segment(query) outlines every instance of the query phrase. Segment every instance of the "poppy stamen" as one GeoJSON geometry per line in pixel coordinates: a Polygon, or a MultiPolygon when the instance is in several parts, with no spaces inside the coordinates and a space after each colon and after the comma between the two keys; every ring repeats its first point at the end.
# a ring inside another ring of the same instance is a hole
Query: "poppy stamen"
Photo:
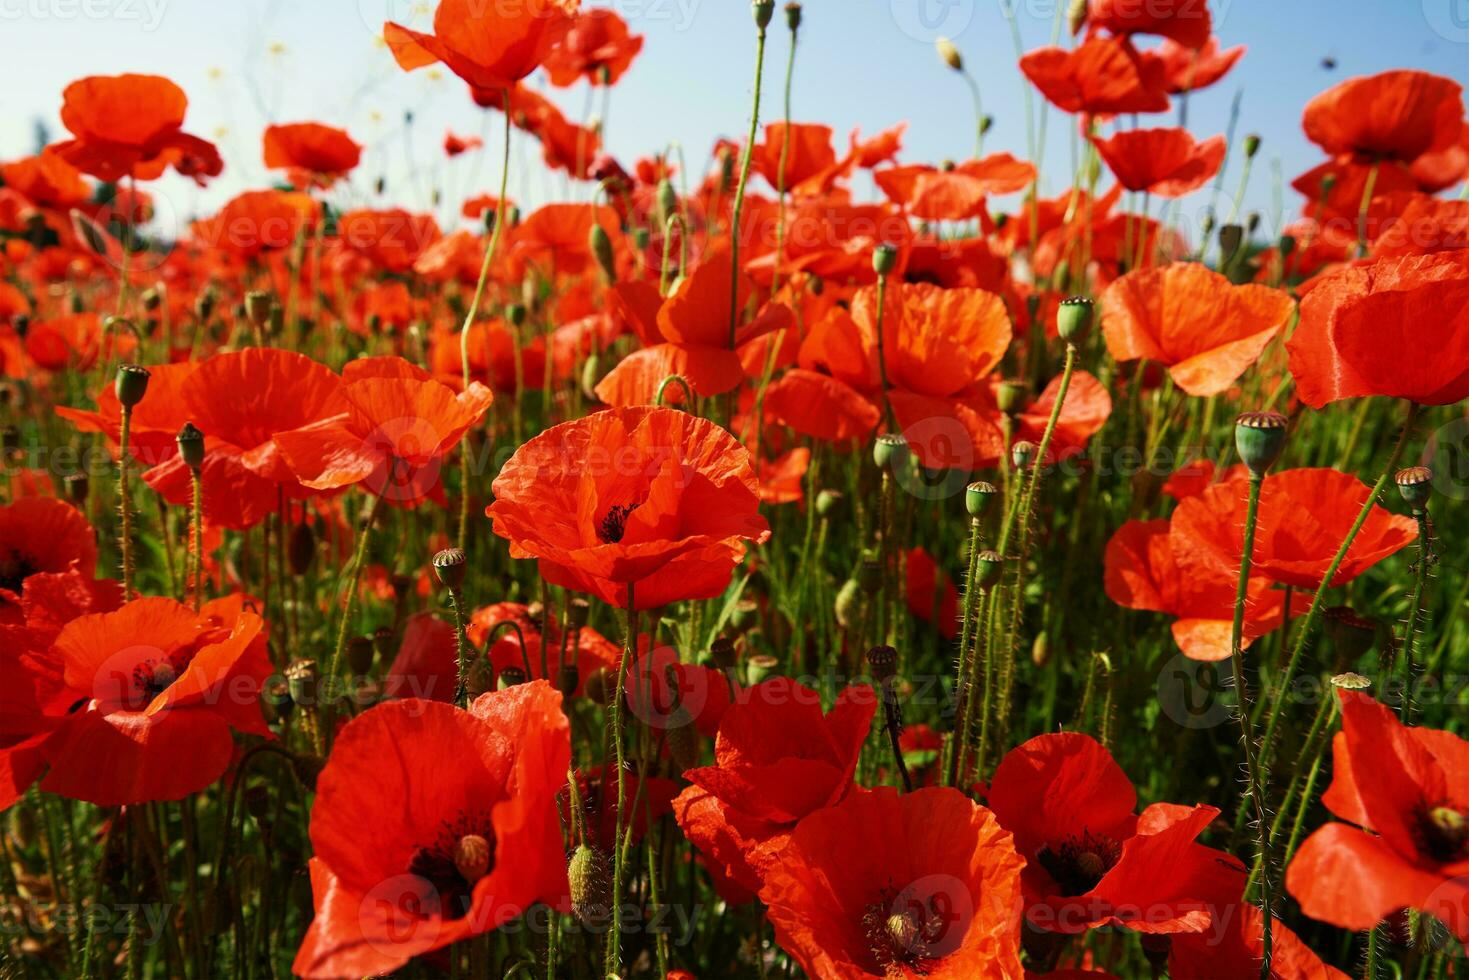
{"type": "Polygon", "coordinates": [[[1091,891],[1117,862],[1121,854],[1121,844],[1111,838],[1086,831],[1078,837],[1069,837],[1057,844],[1044,846],[1036,856],[1038,863],[1051,875],[1063,896],[1083,895],[1091,891]]]}
{"type": "Polygon", "coordinates": [[[439,914],[446,919],[459,919],[469,914],[472,905],[474,885],[494,867],[496,839],[492,831],[476,832],[462,832],[457,828],[470,822],[460,819],[455,828],[443,827],[434,844],[417,848],[409,862],[408,873],[423,879],[435,891],[439,914]]]}
{"type": "Polygon", "coordinates": [[[882,900],[868,905],[863,913],[861,924],[873,957],[886,976],[899,977],[910,974],[927,975],[935,967],[943,952],[939,947],[946,930],[946,921],[933,899],[921,900],[909,895],[896,902],[886,895],[882,900]]]}
{"type": "Polygon", "coordinates": [[[1454,863],[1469,856],[1469,814],[1451,805],[1443,804],[1425,808],[1419,819],[1419,833],[1424,851],[1436,860],[1443,863],[1454,863]]]}
{"type": "Polygon", "coordinates": [[[0,590],[5,590],[18,594],[22,591],[24,580],[38,570],[23,556],[16,553],[0,561],[0,590]]]}
{"type": "Polygon", "coordinates": [[[620,542],[625,534],[626,522],[629,515],[640,505],[638,503],[623,505],[612,505],[598,526],[598,537],[602,542],[612,544],[620,542]]]}

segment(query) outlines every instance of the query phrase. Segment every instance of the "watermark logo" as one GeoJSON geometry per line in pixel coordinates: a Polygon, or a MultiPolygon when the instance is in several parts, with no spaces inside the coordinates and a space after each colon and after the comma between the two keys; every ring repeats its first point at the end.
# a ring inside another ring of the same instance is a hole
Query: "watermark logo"
{"type": "Polygon", "coordinates": [[[942,38],[958,37],[971,24],[975,9],[975,0],[890,0],[891,15],[895,23],[903,33],[918,41],[931,44],[942,38]]]}

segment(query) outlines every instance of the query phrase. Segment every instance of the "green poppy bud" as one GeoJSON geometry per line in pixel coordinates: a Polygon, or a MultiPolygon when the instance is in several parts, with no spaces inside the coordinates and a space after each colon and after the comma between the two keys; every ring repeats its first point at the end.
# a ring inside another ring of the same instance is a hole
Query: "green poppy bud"
{"type": "Polygon", "coordinates": [[[202,465],[205,457],[205,439],[203,433],[191,422],[186,422],[177,435],[176,440],[181,458],[191,471],[197,472],[202,465]]]}
{"type": "Polygon", "coordinates": [[[893,245],[884,242],[874,248],[872,259],[874,271],[881,277],[885,277],[892,273],[896,263],[897,251],[893,245]]]}
{"type": "Polygon", "coordinates": [[[116,377],[115,388],[116,397],[123,407],[132,408],[142,401],[146,393],[151,372],[137,365],[126,364],[119,367],[116,377]]]}

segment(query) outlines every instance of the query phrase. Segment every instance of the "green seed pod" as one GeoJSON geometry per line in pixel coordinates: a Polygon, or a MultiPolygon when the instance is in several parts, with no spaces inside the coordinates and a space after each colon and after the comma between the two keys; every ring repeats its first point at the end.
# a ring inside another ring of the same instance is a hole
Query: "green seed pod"
{"type": "Polygon", "coordinates": [[[803,15],[803,9],[801,4],[797,2],[789,2],[784,7],[788,29],[793,33],[797,32],[801,26],[803,15]]]}
{"type": "Polygon", "coordinates": [[[1423,512],[1431,498],[1433,474],[1427,466],[1416,466],[1399,470],[1395,476],[1395,483],[1402,497],[1417,514],[1423,512]]]}
{"type": "Polygon", "coordinates": [[[1028,387],[1023,381],[1002,381],[997,391],[997,405],[1002,412],[1008,415],[1018,414],[1025,406],[1028,400],[1028,387]]]}
{"type": "Polygon", "coordinates": [[[746,681],[748,685],[754,685],[779,674],[780,662],[776,657],[765,654],[758,654],[747,659],[746,664],[746,681]]]}
{"type": "Polygon", "coordinates": [[[1031,654],[1032,663],[1038,668],[1043,668],[1049,663],[1050,655],[1047,633],[1043,631],[1037,634],[1033,640],[1031,654]]]}
{"type": "Polygon", "coordinates": [[[988,508],[990,502],[998,493],[997,489],[993,484],[983,481],[976,481],[966,486],[965,499],[966,512],[972,517],[981,517],[988,508]]]}
{"type": "Polygon", "coordinates": [[[892,433],[885,433],[876,438],[873,451],[873,459],[879,469],[896,473],[906,463],[910,453],[908,441],[902,434],[892,433]]]}
{"type": "Polygon", "coordinates": [[[1262,477],[1278,459],[1284,447],[1287,432],[1288,420],[1284,415],[1268,412],[1249,412],[1237,417],[1235,430],[1237,451],[1253,476],[1262,477]]]}
{"type": "Polygon", "coordinates": [[[125,364],[118,368],[115,384],[115,393],[121,405],[130,408],[140,403],[146,395],[150,374],[148,370],[137,365],[125,364]]]}
{"type": "Polygon", "coordinates": [[[839,491],[824,489],[817,494],[816,503],[816,511],[818,515],[824,518],[836,517],[844,503],[844,495],[839,491]]]}
{"type": "Polygon", "coordinates": [[[743,634],[756,626],[759,620],[760,608],[758,602],[752,599],[741,599],[735,606],[730,619],[730,626],[737,634],[743,634]]]}
{"type": "Polygon", "coordinates": [[[656,196],[657,211],[660,226],[666,226],[670,218],[678,212],[679,202],[677,193],[672,182],[665,177],[658,182],[656,196]]]}
{"type": "Polygon", "coordinates": [[[262,291],[251,291],[246,294],[245,301],[245,310],[247,319],[256,327],[264,327],[268,320],[275,301],[270,293],[262,291]]]}
{"type": "Polygon", "coordinates": [[[984,550],[978,555],[976,563],[976,586],[981,589],[988,589],[998,582],[1004,569],[1004,559],[1000,554],[992,550],[984,550]]]}
{"type": "Polygon", "coordinates": [[[1346,690],[1366,690],[1371,688],[1372,683],[1369,677],[1353,672],[1334,675],[1329,681],[1334,688],[1346,690]]]}
{"type": "Polygon", "coordinates": [[[1058,333],[1062,339],[1071,345],[1078,345],[1085,339],[1092,326],[1094,314],[1094,303],[1084,296],[1070,296],[1063,300],[1058,307],[1056,321],[1058,333]]]}
{"type": "Polygon", "coordinates": [[[1035,461],[1040,448],[1033,442],[1021,440],[1013,445],[1011,455],[1013,467],[1018,470],[1027,470],[1035,461]]]}
{"type": "Polygon", "coordinates": [[[320,671],[315,661],[310,659],[299,659],[289,664],[285,672],[285,679],[288,685],[289,696],[296,705],[311,707],[317,705],[317,693],[320,671]]]}
{"type": "Polygon", "coordinates": [[[772,21],[774,12],[774,0],[755,0],[752,4],[752,14],[757,27],[763,32],[772,21]]]}
{"type": "Polygon", "coordinates": [[[857,580],[863,592],[868,595],[874,595],[881,589],[883,581],[883,571],[881,563],[875,558],[867,557],[860,562],[857,573],[857,580]]]}
{"type": "Polygon", "coordinates": [[[879,277],[886,277],[891,274],[895,267],[897,256],[897,251],[894,245],[883,243],[875,247],[872,258],[874,270],[879,277]]]}
{"type": "Polygon", "coordinates": [[[451,592],[457,592],[462,588],[467,570],[467,557],[461,549],[452,548],[439,551],[433,558],[432,563],[435,573],[441,584],[451,592]]]}
{"type": "Polygon", "coordinates": [[[528,678],[525,671],[518,667],[507,667],[501,670],[498,680],[498,689],[505,690],[526,683],[528,678]]]}
{"type": "Polygon", "coordinates": [[[203,433],[190,422],[186,422],[177,435],[176,440],[181,458],[185,464],[191,471],[198,472],[204,461],[205,455],[205,441],[203,433]]]}

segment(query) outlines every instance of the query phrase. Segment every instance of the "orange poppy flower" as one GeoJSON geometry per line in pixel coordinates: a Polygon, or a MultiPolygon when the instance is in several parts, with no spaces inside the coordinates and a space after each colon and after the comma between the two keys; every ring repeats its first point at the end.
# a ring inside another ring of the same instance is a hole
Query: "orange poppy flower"
{"type": "Polygon", "coordinates": [[[245,612],[224,620],[207,607],[201,615],[170,599],[150,597],[132,601],[114,612],[85,615],[64,626],[48,650],[33,653],[30,668],[52,679],[53,692],[47,711],[55,726],[39,750],[50,768],[40,784],[44,791],[105,806],[178,799],[207,787],[223,774],[234,754],[233,730],[256,735],[269,735],[258,704],[259,688],[271,671],[261,619],[245,612]]]}
{"type": "Polygon", "coordinates": [[[1347,154],[1371,160],[1385,160],[1409,164],[1428,152],[1444,150],[1459,140],[1464,123],[1462,87],[1453,80],[1420,71],[1398,70],[1346,80],[1309,101],[1304,112],[1302,123],[1306,136],[1332,156],[1347,154]]]}
{"type": "Polygon", "coordinates": [[[850,154],[853,158],[856,166],[865,169],[873,169],[881,164],[893,161],[901,150],[903,137],[908,127],[908,123],[901,123],[868,140],[860,140],[860,130],[854,129],[849,137],[850,154]]]}
{"type": "Polygon", "coordinates": [[[104,354],[126,354],[135,349],[137,340],[130,332],[120,333],[105,329],[98,313],[69,313],[30,323],[25,339],[25,351],[38,368],[52,372],[89,370],[104,354]]]}
{"type": "Polygon", "coordinates": [[[1222,135],[1197,143],[1185,129],[1175,127],[1120,131],[1110,138],[1093,140],[1099,153],[1123,187],[1130,191],[1150,193],[1165,198],[1181,197],[1201,187],[1218,172],[1225,156],[1226,144],[1222,135]]]}
{"type": "Polygon", "coordinates": [[[818,194],[830,189],[831,184],[844,168],[839,165],[832,144],[833,129],[825,125],[792,123],[789,128],[790,137],[788,151],[786,138],[787,128],[785,122],[767,124],[764,142],[755,145],[752,155],[752,169],[765,178],[772,189],[779,189],[782,155],[786,157],[784,188],[796,194],[818,194]]]}
{"type": "Polygon", "coordinates": [[[1090,0],[1085,22],[1096,28],[1101,28],[1123,38],[1137,33],[1160,35],[1188,48],[1198,49],[1208,42],[1212,28],[1212,20],[1206,3],[1199,0],[1149,0],[1145,3],[1134,0],[1090,0]]]}
{"type": "Polygon", "coordinates": [[[1011,838],[990,812],[953,788],[926,788],[907,794],[883,786],[871,792],[855,793],[837,806],[814,813],[799,824],[761,891],[778,943],[812,976],[842,980],[920,976],[1022,980],[1018,914],[1022,861],[1011,838]]]}
{"type": "Polygon", "coordinates": [[[1005,153],[1000,153],[954,166],[936,168],[923,165],[900,166],[874,171],[873,178],[889,200],[904,207],[912,216],[931,221],[963,221],[978,217],[988,219],[984,201],[988,196],[1012,193],[1028,188],[1036,177],[1035,166],[1005,153]]]}
{"type": "Polygon", "coordinates": [[[301,484],[311,489],[331,490],[363,482],[371,492],[398,506],[410,506],[440,491],[439,472],[444,457],[485,414],[493,398],[491,391],[475,381],[460,395],[398,358],[386,358],[364,368],[362,375],[346,378],[340,396],[346,404],[345,412],[290,431],[274,433],[273,443],[301,484]]]}
{"type": "Polygon", "coordinates": [[[1444,148],[1430,151],[1415,159],[1409,169],[1420,190],[1429,193],[1436,193],[1462,183],[1469,175],[1469,120],[1461,127],[1458,139],[1444,148]]]}
{"type": "Polygon", "coordinates": [[[1020,59],[1020,68],[1046,99],[1064,111],[1090,116],[1165,111],[1169,106],[1164,65],[1157,58],[1140,55],[1126,40],[1093,35],[1076,48],[1044,47],[1028,53],[1020,59]]]}
{"type": "MultiPolygon", "coordinates": [[[[790,310],[777,304],[768,304],[754,320],[740,325],[731,348],[729,325],[731,309],[745,310],[755,287],[742,273],[732,285],[732,261],[728,250],[721,248],[706,256],[660,304],[657,289],[649,284],[632,282],[618,285],[614,290],[619,306],[646,346],[622,359],[595,387],[598,399],[618,407],[652,403],[664,379],[675,374],[683,378],[697,397],[709,397],[732,391],[746,376],[737,348],[790,324],[790,310]],[[731,287],[737,288],[737,302],[731,303],[731,287]]],[[[666,391],[665,402],[676,403],[682,398],[681,391],[666,391]]]]}
{"type": "Polygon", "coordinates": [[[383,37],[401,68],[410,71],[439,62],[477,89],[505,89],[534,72],[572,28],[580,8],[580,0],[529,0],[515,4],[487,4],[479,0],[441,0],[433,16],[433,34],[420,33],[392,22],[385,23],[383,37]]]}
{"type": "Polygon", "coordinates": [[[1469,816],[1469,742],[1446,731],[1403,726],[1389,709],[1362,692],[1341,690],[1342,729],[1333,740],[1333,780],[1321,800],[1343,822],[1325,824],[1302,844],[1286,873],[1286,887],[1307,916],[1349,929],[1370,930],[1383,919],[1407,907],[1435,916],[1460,940],[1469,943],[1469,849],[1463,829],[1469,816]]]}
{"type": "Polygon", "coordinates": [[[82,172],[106,181],[151,180],[161,176],[169,167],[201,184],[222,172],[223,163],[214,144],[181,131],[188,102],[183,90],[166,78],[150,75],[126,74],[117,76],[91,76],[72,83],[64,90],[61,121],[74,137],[46,148],[82,172]]]}
{"type": "Polygon", "coordinates": [[[314,122],[268,126],[263,135],[263,157],[266,168],[287,170],[293,183],[299,187],[317,186],[329,187],[338,179],[346,176],[359,165],[362,147],[350,138],[346,131],[314,122]]]}
{"type": "Polygon", "coordinates": [[[1246,46],[1242,45],[1221,51],[1217,37],[1211,36],[1202,48],[1193,49],[1170,39],[1165,40],[1154,53],[1164,65],[1166,90],[1171,94],[1181,94],[1204,89],[1211,86],[1223,78],[1246,53],[1246,46]]]}
{"type": "Polygon", "coordinates": [[[475,137],[461,137],[450,131],[445,134],[443,149],[448,157],[453,158],[471,150],[482,148],[484,144],[483,138],[475,137]]]}
{"type": "Polygon", "coordinates": [[[1233,286],[1227,278],[1199,264],[1179,262],[1161,268],[1137,270],[1114,281],[1104,293],[1102,326],[1109,351],[1118,362],[1143,358],[1168,366],[1171,377],[1182,390],[1194,396],[1211,396],[1227,390],[1258,358],[1267,345],[1290,321],[1293,305],[1286,292],[1255,284],[1233,286]]]}
{"type": "Polygon", "coordinates": [[[1345,267],[1321,277],[1302,301],[1300,323],[1288,342],[1289,364],[1300,400],[1316,408],[1341,399],[1377,395],[1404,398],[1426,405],[1452,404],[1469,396],[1469,253],[1462,250],[1431,255],[1391,258],[1345,267]]]}
{"type": "Polygon", "coordinates": [[[27,578],[40,573],[60,573],[76,570],[90,578],[95,570],[97,555],[94,530],[80,511],[63,501],[49,497],[28,497],[0,507],[0,622],[14,621],[19,612],[27,578]]]}
{"type": "Polygon", "coordinates": [[[842,443],[866,438],[877,426],[881,419],[880,408],[851,386],[828,374],[802,368],[792,368],[766,387],[764,409],[768,420],[790,427],[800,434],[827,442],[842,443]]]}
{"type": "MultiPolygon", "coordinates": [[[[186,363],[151,366],[147,397],[133,409],[129,437],[129,455],[145,465],[152,466],[173,456],[177,452],[176,439],[178,431],[190,417],[180,393],[184,381],[196,366],[186,363]]],[[[117,399],[114,384],[106,383],[96,397],[97,406],[95,410],[56,406],[56,414],[72,423],[81,432],[101,432],[113,447],[120,442],[121,406],[117,399]]]]}
{"type": "Polygon", "coordinates": [[[515,278],[519,278],[525,267],[533,266],[546,276],[554,276],[559,274],[578,275],[593,267],[595,260],[588,245],[593,224],[601,226],[615,242],[621,235],[615,210],[605,206],[590,206],[583,204],[551,204],[539,208],[517,226],[509,243],[509,254],[513,262],[515,278]]]}
{"type": "Polygon", "coordinates": [[[375,268],[394,273],[408,272],[418,256],[440,238],[440,231],[432,215],[411,213],[397,208],[384,210],[354,210],[341,215],[338,222],[339,243],[350,253],[365,259],[375,268]]]}
{"type": "MultiPolygon", "coordinates": [[[[1181,652],[1193,660],[1220,661],[1231,656],[1231,630],[1238,581],[1212,563],[1197,561],[1186,536],[1172,534],[1169,519],[1144,521],[1134,520],[1123,524],[1107,543],[1104,556],[1104,584],[1108,599],[1125,608],[1151,611],[1177,617],[1171,626],[1172,635],[1181,652]]],[[[1241,646],[1248,648],[1254,640],[1278,628],[1283,616],[1283,599],[1267,579],[1254,575],[1250,581],[1241,646]]],[[[1210,503],[1223,502],[1227,497],[1210,498],[1210,503]]]]}
{"type": "Polygon", "coordinates": [[[192,226],[193,238],[202,245],[244,258],[254,258],[264,252],[285,250],[294,246],[299,237],[319,222],[320,205],[307,194],[272,190],[246,191],[226,203],[214,218],[196,222],[192,226]]]}
{"type": "Polygon", "coordinates": [[[757,891],[802,818],[836,804],[853,790],[853,775],[877,705],[877,695],[867,686],[848,687],[839,693],[831,710],[823,715],[820,694],[788,678],[776,677],[749,688],[724,712],[715,742],[715,764],[686,771],[684,775],[692,784],[674,802],[675,818],[687,838],[698,848],[704,861],[751,891],[757,891]]]}
{"type": "Polygon", "coordinates": [[[436,702],[409,700],[376,706],[345,725],[319,778],[309,831],[314,854],[309,865],[316,913],[294,960],[293,973],[309,978],[387,975],[419,956],[499,928],[538,901],[557,906],[565,900],[567,885],[557,800],[570,764],[570,730],[558,691],[539,681],[481,696],[468,711],[436,702]],[[461,860],[472,842],[476,861],[461,860]]]}
{"type": "MultiPolygon", "coordinates": [[[[1299,468],[1268,475],[1262,486],[1255,539],[1254,574],[1271,581],[1313,591],[1318,587],[1371,490],[1353,475],[1326,468],[1299,468]]],[[[1181,501],[1172,518],[1175,554],[1188,554],[1188,564],[1205,574],[1238,576],[1248,487],[1241,481],[1218,484],[1199,496],[1181,501]]],[[[1416,540],[1416,522],[1374,506],[1330,584],[1335,587],[1345,584],[1416,540]]]]}
{"type": "Polygon", "coordinates": [[[512,557],[538,559],[543,578],[625,608],[630,587],[639,609],[648,609],[687,599],[709,598],[722,592],[745,551],[745,541],[764,542],[771,532],[758,511],[758,486],[747,451],[726,431],[705,420],[668,408],[626,408],[601,412],[551,428],[519,447],[492,485],[496,500],[487,510],[496,534],[510,541],[512,557]]]}
{"type": "Polygon", "coordinates": [[[625,20],[614,9],[594,8],[579,11],[569,31],[551,50],[544,60],[544,66],[553,85],[567,87],[582,79],[595,86],[616,84],[643,48],[644,38],[640,35],[632,35],[625,20]]]}

